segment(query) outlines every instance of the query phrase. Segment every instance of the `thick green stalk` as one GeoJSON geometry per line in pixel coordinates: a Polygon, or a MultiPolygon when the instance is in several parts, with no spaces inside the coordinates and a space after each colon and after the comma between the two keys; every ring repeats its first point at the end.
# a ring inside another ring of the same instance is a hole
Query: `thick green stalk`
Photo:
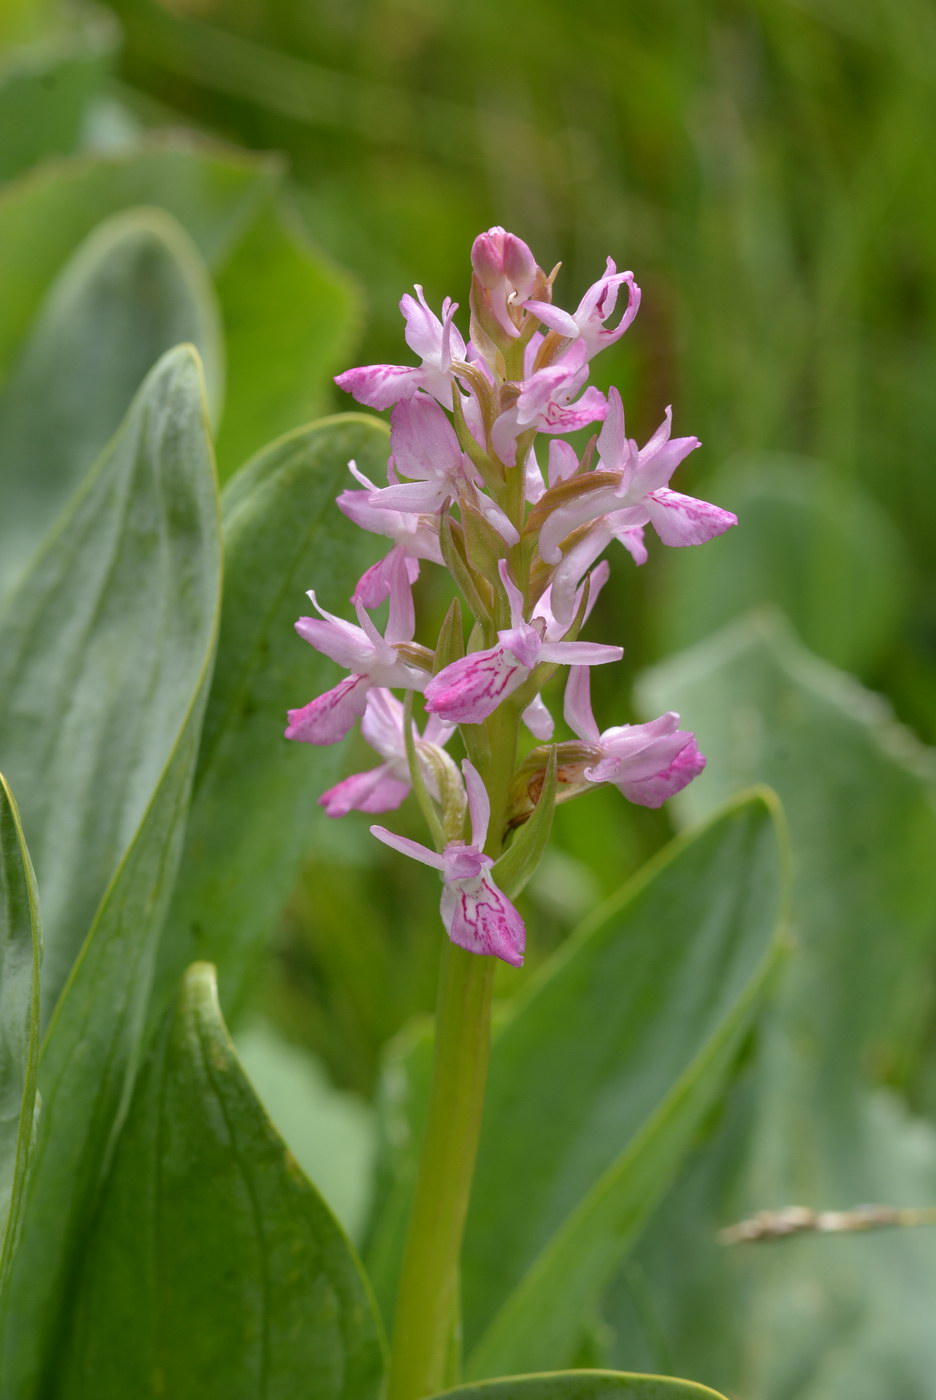
{"type": "Polygon", "coordinates": [[[480,1131],[490,1044],[490,1011],[495,959],[472,954],[448,942],[443,951],[438,1002],[434,1073],[427,1128],[400,1282],[392,1348],[388,1400],[417,1400],[446,1388],[451,1341],[458,1322],[460,1254],[480,1131]]]}
{"type": "MultiPolygon", "coordinates": [[[[495,958],[472,954],[449,942],[443,948],[437,1008],[434,1069],[427,1123],[399,1285],[391,1355],[388,1400],[420,1400],[448,1386],[452,1342],[459,1325],[459,1277],[461,1248],[480,1134],[490,1047],[490,1017],[495,958]]],[[[513,705],[503,705],[486,723],[488,757],[482,772],[491,800],[492,813],[486,852],[496,859],[502,847],[509,787],[515,764],[518,721],[513,705]]]]}

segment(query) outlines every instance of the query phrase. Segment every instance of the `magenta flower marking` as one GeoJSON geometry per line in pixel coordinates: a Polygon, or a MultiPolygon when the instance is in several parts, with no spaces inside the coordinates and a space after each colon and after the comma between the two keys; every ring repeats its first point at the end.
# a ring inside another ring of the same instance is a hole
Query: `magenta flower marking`
{"type": "Polygon", "coordinates": [[[618,529],[638,528],[650,522],[665,545],[686,546],[705,542],[738,523],[735,515],[709,503],[668,490],[666,485],[679,463],[700,444],[696,437],[670,438],[672,411],[668,408],[662,425],[643,448],[625,437],[623,406],[617,389],[610,389],[608,414],[598,439],[600,459],[597,470],[617,476],[615,484],[597,488],[557,507],[547,518],[540,536],[539,551],[546,562],[559,562],[561,542],[576,528],[612,512],[619,513],[618,529]]]}
{"type": "MultiPolygon", "coordinates": [[[[376,813],[397,809],[410,792],[411,784],[404,734],[404,708],[387,689],[373,688],[367,692],[365,710],[361,725],[361,734],[384,761],[379,767],[349,776],[321,795],[319,801],[329,817],[338,818],[354,810],[376,813]]],[[[422,736],[416,735],[417,754],[424,745],[445,746],[454,730],[434,717],[429,717],[422,736]]],[[[437,791],[432,765],[424,764],[423,776],[431,792],[437,791]]]]}
{"type": "Polygon", "coordinates": [[[344,736],[365,710],[368,691],[375,685],[422,691],[428,674],[400,658],[397,644],[412,641],[415,623],[411,588],[405,572],[405,560],[397,559],[391,580],[389,617],[385,636],[381,636],[360,601],[356,605],[359,627],[347,622],[320,608],[313,590],[308,593],[321,619],[301,617],[296,624],[296,631],[317,650],[348,669],[352,673],[332,689],[300,709],[288,711],[289,724],[285,732],[287,738],[319,745],[334,743],[344,736]]]}
{"type": "Polygon", "coordinates": [[[506,562],[502,560],[499,565],[500,578],[508,595],[511,627],[498,631],[498,646],[472,653],[446,667],[430,680],[424,691],[426,710],[454,723],[480,723],[497,708],[500,703],[521,686],[540,662],[585,666],[610,663],[623,657],[623,648],[596,643],[554,640],[555,622],[542,599],[531,621],[524,620],[522,596],[508,573],[506,562]]]}
{"type": "Polygon", "coordinates": [[[590,703],[590,678],[586,668],[574,667],[570,674],[565,693],[564,713],[567,723],[590,750],[590,758],[581,764],[581,777],[590,784],[610,783],[618,787],[625,797],[636,804],[655,808],[684,787],[705,768],[706,759],[699,751],[693,733],[678,729],[679,715],[672,711],[646,724],[616,726],[599,734],[590,703]]]}
{"type": "Polygon", "coordinates": [[[399,303],[406,322],[405,337],[408,345],[421,359],[421,366],[372,365],[351,369],[337,376],[335,382],[362,404],[380,411],[410,397],[418,390],[425,390],[447,408],[452,405],[453,377],[458,362],[465,360],[466,346],[454,323],[454,315],[458,307],[447,298],[444,302],[441,320],[428,308],[421,285],[415,287],[417,298],[405,294],[399,303]]]}
{"type": "Polygon", "coordinates": [[[542,323],[560,335],[584,344],[588,359],[614,343],[624,334],[634,319],[639,308],[641,293],[630,271],[618,273],[614,261],[608,257],[605,275],[588,289],[574,313],[570,314],[548,303],[533,301],[525,302],[525,309],[534,313],[542,323]],[[620,289],[627,285],[628,293],[627,305],[616,327],[606,327],[604,323],[614,313],[620,289]]]}
{"type": "Polygon", "coordinates": [[[450,841],[439,854],[418,842],[395,834],[380,826],[371,826],[372,835],[396,850],[441,872],[443,883],[440,910],[442,920],[451,941],[473,953],[495,956],[516,967],[522,966],[525,941],[525,926],[516,908],[497,887],[489,872],[494,860],[483,852],[490,818],[490,802],[480,775],[467,759],[461,764],[466,785],[472,842],[450,841]]]}

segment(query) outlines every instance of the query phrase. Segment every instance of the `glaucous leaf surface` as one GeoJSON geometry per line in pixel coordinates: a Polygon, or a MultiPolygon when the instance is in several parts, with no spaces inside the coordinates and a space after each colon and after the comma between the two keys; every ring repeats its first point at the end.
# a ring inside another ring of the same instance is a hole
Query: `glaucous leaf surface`
{"type": "Polygon", "coordinates": [[[252,218],[272,196],[281,174],[277,161],[175,136],[153,138],[128,151],[67,159],[12,182],[0,195],[0,261],[6,272],[0,292],[0,379],[5,377],[50,285],[82,240],[103,220],[116,212],[145,205],[160,207],[182,224],[212,272],[223,262],[252,218]]]}
{"type": "Polygon", "coordinates": [[[387,430],[379,420],[351,413],[292,432],[260,454],[237,475],[224,492],[225,568],[224,603],[218,656],[205,725],[183,866],[161,956],[160,996],[170,990],[186,965],[199,958],[217,962],[224,1005],[240,993],[296,880],[317,828],[327,821],[315,799],[337,778],[344,747],[325,749],[284,741],[286,709],[300,706],[338,681],[338,669],[295,635],[295,619],[312,609],[305,592],[314,586],[324,606],[341,611],[362,571],[379,555],[383,542],[362,532],[336,509],[335,497],[348,481],[347,461],[355,457],[363,472],[376,474],[388,455],[387,430]]]}
{"type": "Polygon", "coordinates": [[[222,481],[275,437],[326,412],[336,396],[330,379],[349,364],[360,316],[357,292],[349,276],[312,247],[299,214],[282,201],[266,204],[218,270],[217,285],[224,310],[230,370],[229,392],[216,446],[222,481]]]}
{"type": "Polygon", "coordinates": [[[0,179],[8,181],[35,162],[51,156],[67,154],[79,148],[91,107],[113,63],[120,37],[119,27],[105,10],[88,7],[77,13],[66,11],[48,31],[28,45],[6,50],[0,74],[0,131],[4,132],[0,155],[0,179]]]}
{"type": "Polygon", "coordinates": [[[162,1400],[295,1400],[376,1400],[382,1387],[383,1351],[378,1322],[364,1276],[347,1240],[269,1122],[240,1066],[220,1018],[213,967],[195,963],[184,979],[176,1007],[167,1017],[138,1081],[79,1280],[70,1340],[50,1393],[57,1400],[162,1400]]]}
{"type": "MultiPolygon", "coordinates": [[[[881,700],[804,651],[777,619],[755,617],[739,623],[648,675],[642,690],[647,713],[663,693],[691,719],[710,762],[705,785],[679,800],[695,816],[736,787],[759,777],[775,784],[788,812],[793,852],[793,925],[797,943],[762,1029],[747,1082],[711,1141],[652,1226],[638,1256],[662,1341],[672,1364],[757,1400],[870,1400],[879,1394],[927,1395],[936,1361],[931,1323],[936,1271],[928,1232],[903,1231],[838,1238],[803,1238],[778,1246],[718,1246],[716,1230],[758,1211],[796,1204],[835,1211],[869,1201],[911,1206],[932,1203],[936,1172],[936,1135],[880,1084],[905,1082],[926,1033],[929,979],[936,928],[936,896],[930,872],[936,825],[932,794],[933,758],[897,725],[881,700]]],[[[621,1334],[614,1355],[638,1356],[635,1325],[617,1291],[605,1314],[621,1334]]]]}
{"type": "Polygon", "coordinates": [[[222,352],[215,295],[201,257],[177,221],[157,209],[137,209],[113,216],[93,231],[66,265],[51,288],[0,401],[0,460],[4,505],[0,520],[0,590],[10,584],[119,426],[139,385],[161,354],[183,341],[196,344],[205,367],[210,400],[218,408],[223,375],[222,352]]]}
{"type": "MultiPolygon", "coordinates": [[[[592,918],[509,1009],[495,1039],[480,1153],[464,1252],[463,1288],[468,1375],[520,1372],[533,1364],[567,1365],[611,1273],[672,1178],[727,1071],[774,960],[784,876],[772,808],[762,796],[737,804],[693,838],[676,844],[592,918]]],[[[383,1095],[385,1148],[378,1181],[379,1208],[368,1249],[382,1302],[391,1297],[428,1073],[428,1045],[421,1036],[390,1061],[383,1095]]]]}
{"type": "Polygon", "coordinates": [[[778,454],[745,460],[716,477],[709,488],[711,497],[736,512],[744,527],[729,532],[716,551],[669,550],[665,561],[668,578],[655,617],[661,628],[661,650],[670,653],[704,637],[751,608],[771,602],[784,608],[806,645],[834,664],[866,672],[891,646],[907,601],[909,579],[906,547],[885,511],[854,481],[843,492],[840,477],[821,461],[778,454]]]}
{"type": "Polygon", "coordinates": [[[110,879],[133,838],[174,745],[204,663],[217,586],[216,491],[201,372],[195,352],[184,346],[162,358],[145,382],[119,432],[74,498],[0,614],[0,761],[19,797],[42,902],[45,943],[42,1007],[49,1016],[110,879]]]}
{"type": "Polygon", "coordinates": [[[175,137],[153,138],[120,153],[71,160],[13,183],[0,198],[0,261],[8,273],[0,293],[0,378],[4,377],[46,289],[75,247],[101,220],[118,211],[141,205],[157,206],[182,223],[216,280],[227,344],[228,420],[222,423],[219,449],[223,477],[266,443],[326,407],[331,396],[330,377],[347,364],[357,323],[356,296],[347,275],[313,249],[304,223],[281,202],[282,168],[276,160],[175,137]]]}
{"type": "Polygon", "coordinates": [[[673,1378],[597,1370],[582,1370],[507,1377],[467,1385],[445,1392],[436,1400],[603,1400],[607,1397],[638,1400],[721,1400],[714,1391],[691,1382],[673,1378]]]}
{"type": "MultiPolygon", "coordinates": [[[[85,787],[65,788],[67,764],[56,790],[51,775],[60,771],[54,751],[36,775],[61,802],[61,791],[74,794],[67,814],[86,843],[117,801],[121,827],[128,827],[136,806],[138,827],[108,852],[117,866],[58,1003],[44,1039],[39,1075],[42,1109],[25,1201],[21,1233],[0,1307],[0,1393],[28,1397],[43,1391],[57,1373],[64,1307],[100,1188],[103,1171],[141,1052],[156,949],[179,858],[215,644],[220,600],[220,532],[201,374],[194,352],[183,346],[161,359],[141,391],[115,448],[126,453],[116,514],[104,494],[98,514],[86,511],[99,482],[106,479],[110,457],[79,499],[68,529],[87,550],[91,565],[80,578],[89,591],[59,583],[61,606],[76,605],[74,632],[61,639],[63,652],[89,651],[90,673],[79,672],[77,690],[57,696],[58,651],[48,643],[51,622],[41,612],[35,642],[50,668],[51,714],[64,725],[84,721],[74,744],[97,740],[97,771],[83,772],[85,787]],[[158,659],[148,686],[163,693],[163,710],[148,713],[148,725],[161,736],[162,754],[148,742],[143,747],[111,716],[113,745],[91,723],[111,693],[106,686],[128,666],[147,675],[148,659],[130,648],[123,619],[116,630],[108,621],[119,605],[130,611],[158,659]],[[140,551],[159,551],[174,564],[176,594],[165,589],[162,601],[172,606],[172,659],[159,655],[168,620],[152,613],[152,596],[112,598],[105,583],[122,549],[129,549],[135,537],[140,551]],[[126,532],[114,555],[116,524],[126,532]],[[85,674],[98,675],[96,690],[85,674]]],[[[47,714],[32,697],[35,726],[47,714]]],[[[102,849],[95,848],[104,877],[102,849]]]]}
{"type": "Polygon", "coordinates": [[[41,942],[35,882],[13,794],[0,773],[0,1288],[4,1279],[18,1230],[22,1198],[32,1145],[39,1043],[39,983],[41,942]]]}

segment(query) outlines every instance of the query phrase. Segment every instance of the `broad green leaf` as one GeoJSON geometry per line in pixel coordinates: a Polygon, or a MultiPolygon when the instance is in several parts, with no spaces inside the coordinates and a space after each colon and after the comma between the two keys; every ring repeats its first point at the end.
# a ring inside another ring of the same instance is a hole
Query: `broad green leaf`
{"type": "Polygon", "coordinates": [[[676,1173],[703,1116],[722,1087],[776,958],[784,884],[774,805],[767,793],[740,800],[693,837],[677,842],[597,914],[533,984],[496,1039],[481,1145],[463,1256],[463,1291],[469,1376],[477,1378],[526,1370],[532,1364],[569,1365],[581,1333],[617,1266],[676,1173]]]}
{"type": "Polygon", "coordinates": [[[226,340],[231,368],[228,399],[217,446],[221,480],[276,437],[318,416],[332,403],[332,376],[347,367],[359,318],[358,298],[348,276],[311,247],[298,214],[280,204],[269,204],[244,234],[218,273],[218,289],[225,311],[226,340]]]}
{"type": "MultiPolygon", "coordinates": [[[[141,494],[148,529],[158,531],[158,548],[173,562],[175,591],[163,590],[163,602],[173,617],[141,614],[136,626],[147,631],[166,676],[150,675],[150,687],[163,692],[164,713],[149,712],[148,721],[163,737],[162,770],[155,768],[157,751],[130,744],[116,721],[110,763],[94,776],[88,800],[99,791],[122,795],[132,772],[142,811],[60,997],[44,1041],[39,1074],[42,1109],[25,1202],[20,1239],[0,1311],[0,1393],[27,1397],[43,1391],[57,1373],[63,1318],[76,1262],[82,1253],[105,1167],[139,1060],[158,942],[179,858],[215,644],[220,595],[220,545],[211,453],[204,430],[205,408],[199,368],[192,351],[183,347],[165,357],[151,374],[131,412],[123,440],[136,442],[148,469],[125,476],[141,494]],[[172,623],[174,657],[163,656],[154,639],[172,623]],[[150,777],[150,793],[135,771],[138,762],[150,777]],[[152,479],[161,479],[165,496],[152,495],[152,479]],[[166,515],[157,510],[161,498],[171,502],[166,515]]],[[[121,677],[128,665],[145,670],[145,661],[131,651],[122,626],[108,632],[112,610],[137,606],[134,597],[101,600],[74,624],[83,639],[86,620],[95,619],[102,640],[85,644],[101,678],[96,700],[102,707],[111,696],[105,684],[121,677]]],[[[89,844],[95,823],[108,813],[103,801],[72,817],[89,844]]],[[[128,521],[142,548],[148,543],[139,513],[128,521]]],[[[93,498],[94,482],[78,503],[74,522],[78,536],[85,501],[93,498]]],[[[92,688],[73,705],[90,710],[92,688]]],[[[95,564],[97,545],[93,533],[85,542],[95,564]]],[[[106,537],[101,544],[105,568],[111,553],[106,537]]],[[[123,817],[127,823],[132,809],[124,800],[123,817]]]]}
{"type": "Polygon", "coordinates": [[[52,30],[39,40],[7,53],[0,75],[0,131],[4,132],[0,155],[0,180],[8,180],[42,158],[69,153],[79,147],[90,106],[112,64],[119,40],[119,28],[108,12],[88,7],[76,13],[66,12],[52,30]]]}
{"type": "Polygon", "coordinates": [[[76,1290],[76,1310],[67,1352],[59,1360],[52,1394],[58,1400],[162,1400],[293,1400],[375,1400],[382,1388],[383,1357],[380,1330],[363,1273],[344,1235],[268,1120],[238,1062],[219,1015],[213,967],[194,964],[138,1081],[76,1290]]]}
{"type": "Polygon", "coordinates": [[[143,205],[160,207],[181,223],[212,271],[225,260],[250,221],[270,198],[280,175],[276,161],[179,137],[153,138],[129,151],[69,159],[41,169],[10,184],[0,195],[0,263],[6,272],[0,290],[0,379],[5,379],[20,344],[51,283],[84,238],[109,215],[143,205]]]}
{"type": "Polygon", "coordinates": [[[225,475],[277,435],[322,410],[329,400],[331,376],[346,366],[358,320],[355,294],[347,276],[313,248],[298,214],[284,206],[277,193],[283,172],[276,161],[201,144],[196,148],[178,137],[147,141],[126,152],[69,161],[14,183],[0,199],[0,261],[8,273],[0,292],[0,380],[4,377],[44,293],[75,247],[102,219],[121,210],[142,205],[158,206],[181,222],[215,278],[227,340],[228,418],[221,424],[219,448],[225,475]]]}
{"type": "Polygon", "coordinates": [[[211,401],[218,402],[223,374],[218,315],[213,290],[197,251],[176,221],[160,211],[148,208],[115,215],[91,233],[54,283],[0,403],[0,468],[5,506],[0,520],[0,586],[9,584],[119,426],[138,387],[159,356],[181,342],[194,342],[203,358],[211,401]]]}
{"type": "Polygon", "coordinates": [[[0,615],[0,762],[17,792],[41,896],[45,939],[42,1003],[47,1014],[53,1007],[107,885],[136,831],[173,747],[203,662],[215,586],[215,486],[200,368],[193,350],[183,347],[166,355],[147,378],[117,436],[74,498],[0,615]]]}
{"type": "Polygon", "coordinates": [[[301,864],[325,818],[315,798],[337,779],[344,752],[284,741],[286,708],[297,708],[338,681],[337,667],[295,636],[294,622],[309,607],[305,591],[314,586],[324,606],[344,610],[357,579],[382,546],[339,513],[334,499],[348,481],[347,461],[355,457],[364,472],[376,474],[388,455],[386,428],[376,419],[345,414],[296,431],[271,446],[240,472],[224,492],[225,562],[224,608],[216,669],[206,721],[184,863],[162,954],[160,987],[171,989],[187,963],[200,958],[218,963],[224,1005],[239,994],[297,880],[301,864]]]}
{"type": "Polygon", "coordinates": [[[839,476],[821,462],[778,454],[750,459],[717,477],[707,490],[712,499],[737,512],[741,525],[722,539],[715,550],[671,550],[665,559],[668,578],[656,616],[662,628],[663,650],[673,652],[705,636],[755,606],[771,603],[783,606],[806,644],[833,664],[867,671],[890,646],[908,595],[907,549],[887,515],[854,481],[844,490],[839,476]]]}
{"type": "Polygon", "coordinates": [[[39,1039],[39,980],[41,942],[35,882],[13,794],[0,773],[0,1288],[7,1272],[18,1229],[29,1158],[33,1143],[39,1039]]]}
{"type": "Polygon", "coordinates": [[[236,1050],[244,1069],[264,1107],[307,1177],[312,1181],[352,1241],[360,1236],[369,1200],[373,1162],[374,1111],[360,1096],[334,1088],[321,1064],[308,1050],[286,1039],[270,1020],[253,1020],[236,1034],[236,1050]]]}
{"type": "MultiPolygon", "coordinates": [[[[697,814],[736,786],[757,777],[774,782],[785,802],[793,848],[793,923],[798,943],[763,1029],[745,1090],[647,1235],[639,1254],[658,1324],[673,1362],[760,1400],[868,1400],[880,1394],[927,1395],[936,1361],[931,1318],[936,1269],[928,1233],[907,1231],[832,1240],[803,1238],[779,1247],[718,1247],[716,1230],[763,1209],[795,1204],[838,1210],[869,1200],[914,1206],[931,1202],[936,1181],[936,1134],[876,1085],[905,1081],[927,1029],[928,986],[936,926],[936,895],[930,873],[936,826],[932,793],[933,757],[897,726],[881,701],[803,650],[778,620],[757,616],[737,624],[650,674],[642,688],[649,713],[664,697],[693,726],[710,761],[705,784],[682,798],[683,808],[697,814]]],[[[616,1355],[634,1356],[633,1324],[609,1305],[606,1316],[621,1334],[616,1355]]]]}
{"type": "Polygon", "coordinates": [[[715,1392],[704,1386],[673,1378],[596,1370],[545,1373],[538,1375],[521,1375],[469,1384],[446,1392],[435,1400],[603,1400],[607,1397],[618,1397],[622,1400],[698,1400],[721,1400],[715,1392]]]}

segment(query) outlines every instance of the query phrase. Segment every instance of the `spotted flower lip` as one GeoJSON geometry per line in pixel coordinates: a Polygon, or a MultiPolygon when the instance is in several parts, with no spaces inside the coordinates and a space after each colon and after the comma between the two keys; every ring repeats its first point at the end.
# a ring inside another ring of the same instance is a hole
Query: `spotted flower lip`
{"type": "Polygon", "coordinates": [[[406,293],[399,305],[406,323],[405,338],[411,350],[420,357],[421,365],[413,367],[381,364],[353,368],[335,377],[335,383],[365,406],[380,410],[389,408],[423,389],[446,407],[452,407],[453,377],[458,361],[464,361],[466,353],[465,343],[453,322],[458,306],[447,297],[443,304],[441,320],[429,307],[421,285],[416,284],[416,299],[406,293]]]}
{"type": "Polygon", "coordinates": [[[578,527],[612,513],[631,511],[627,528],[636,529],[650,523],[665,545],[677,547],[704,543],[737,523],[737,516],[714,505],[668,489],[668,483],[677,466],[701,444],[696,437],[671,438],[672,409],[668,407],[662,424],[643,448],[625,437],[623,407],[618,390],[611,388],[608,397],[608,413],[598,439],[599,471],[617,476],[617,482],[588,491],[554,509],[544,523],[539,540],[539,552],[545,561],[556,564],[561,556],[560,544],[578,527]]]}
{"type": "Polygon", "coordinates": [[[473,953],[495,956],[515,967],[522,966],[525,943],[525,928],[522,918],[510,900],[499,890],[490,873],[494,860],[483,852],[490,820],[490,803],[484,783],[474,766],[466,759],[462,764],[471,828],[471,842],[450,841],[440,853],[377,825],[370,827],[372,835],[397,851],[440,871],[443,882],[440,910],[442,920],[451,941],[473,953]]]}
{"type": "Polygon", "coordinates": [[[498,644],[494,647],[471,653],[444,668],[428,682],[424,692],[427,711],[455,723],[480,723],[521,686],[539,662],[585,666],[610,663],[622,659],[622,647],[586,642],[557,640],[550,636],[550,615],[541,609],[529,622],[524,619],[522,595],[510,576],[505,560],[499,563],[499,573],[509,600],[510,626],[497,632],[498,644]]]}
{"type": "Polygon", "coordinates": [[[583,389],[588,376],[587,353],[584,343],[578,341],[560,363],[536,370],[520,383],[514,402],[499,415],[492,428],[492,444],[503,462],[512,464],[516,457],[516,438],[530,428],[549,434],[564,434],[603,420],[609,408],[604,395],[593,386],[583,389]]]}
{"type": "Polygon", "coordinates": [[[580,779],[593,784],[608,783],[617,786],[624,796],[636,804],[654,808],[685,787],[704,769],[706,761],[698,749],[693,732],[678,729],[680,715],[671,711],[648,723],[618,726],[599,732],[590,704],[590,680],[587,668],[573,667],[565,691],[564,716],[569,726],[589,749],[589,759],[578,764],[580,779]]]}

